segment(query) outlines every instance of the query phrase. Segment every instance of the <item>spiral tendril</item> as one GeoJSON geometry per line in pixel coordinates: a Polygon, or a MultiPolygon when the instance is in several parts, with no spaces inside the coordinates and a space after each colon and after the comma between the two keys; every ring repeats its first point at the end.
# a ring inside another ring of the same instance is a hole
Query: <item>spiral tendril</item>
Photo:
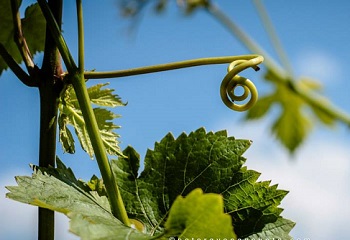
{"type": "Polygon", "coordinates": [[[258,98],[258,92],[253,82],[246,78],[239,76],[238,73],[250,67],[257,71],[259,70],[258,64],[259,64],[264,60],[262,56],[255,56],[254,58],[247,60],[238,60],[231,62],[228,68],[228,73],[224,78],[221,84],[220,89],[220,93],[222,100],[227,107],[236,111],[245,111],[251,108],[256,102],[258,98]],[[243,88],[244,93],[240,95],[236,95],[235,90],[238,87],[243,88]],[[243,101],[247,99],[250,94],[250,98],[247,103],[240,104],[236,104],[235,101],[243,101]]]}

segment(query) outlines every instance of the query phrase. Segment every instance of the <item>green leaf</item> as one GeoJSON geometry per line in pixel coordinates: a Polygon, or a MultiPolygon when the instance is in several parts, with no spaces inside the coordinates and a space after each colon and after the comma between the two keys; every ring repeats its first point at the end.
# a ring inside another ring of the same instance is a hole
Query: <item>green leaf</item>
{"type": "MultiPolygon", "coordinates": [[[[58,121],[59,121],[60,142],[61,142],[64,150],[69,153],[74,153],[75,146],[73,138],[67,126],[69,125],[73,126],[76,134],[82,147],[89,155],[92,159],[94,152],[91,143],[79,105],[79,104],[73,89],[70,85],[63,94],[59,106],[60,112],[58,121]]],[[[111,155],[122,155],[118,141],[119,135],[113,131],[120,128],[112,122],[120,116],[104,108],[97,107],[93,109],[101,135],[104,144],[107,152],[111,155]]],[[[124,106],[119,97],[113,93],[114,89],[103,89],[101,88],[109,84],[98,84],[98,85],[88,88],[88,91],[91,102],[97,105],[109,107],[124,106]]]]}
{"type": "Polygon", "coordinates": [[[104,184],[103,185],[103,180],[98,178],[96,175],[93,175],[90,180],[87,184],[92,191],[96,191],[100,196],[107,196],[106,190],[104,184]]]}
{"type": "Polygon", "coordinates": [[[124,225],[111,214],[108,199],[104,196],[100,196],[97,192],[93,191],[84,183],[76,179],[71,169],[66,167],[63,163],[57,160],[57,168],[44,168],[34,167],[34,172],[32,177],[23,176],[15,178],[19,186],[6,187],[10,191],[6,196],[11,199],[25,203],[49,209],[60,212],[71,218],[70,231],[78,235],[83,239],[89,240],[110,239],[149,239],[150,237],[124,225]]]}
{"type": "Polygon", "coordinates": [[[224,213],[223,199],[221,195],[209,193],[204,195],[202,189],[195,189],[184,198],[180,196],[176,198],[170,210],[168,219],[165,224],[166,235],[171,236],[177,236],[181,238],[209,238],[215,236],[215,238],[219,238],[236,239],[236,235],[234,234],[230,216],[224,213]]]}
{"type": "Polygon", "coordinates": [[[118,178],[118,184],[129,216],[141,221],[145,224],[147,232],[154,233],[161,233],[164,229],[164,224],[169,213],[170,208],[179,195],[186,196],[194,189],[200,188],[207,193],[217,193],[223,196],[226,213],[231,215],[235,232],[238,237],[246,237],[261,232],[268,223],[274,224],[280,216],[281,210],[278,206],[287,192],[282,190],[278,190],[276,185],[270,186],[270,182],[257,182],[260,173],[242,167],[246,159],[242,155],[252,143],[248,140],[238,140],[232,137],[227,137],[226,131],[206,133],[203,127],[188,135],[182,134],[176,139],[170,134],[166,135],[160,142],[155,144],[154,150],[148,150],[145,159],[145,169],[138,177],[138,168],[141,157],[130,146],[122,152],[126,157],[121,157],[117,160],[112,161],[112,167],[115,174],[118,178]]]}
{"type": "MultiPolygon", "coordinates": [[[[38,4],[33,4],[26,9],[25,13],[25,17],[21,20],[23,33],[24,36],[28,45],[29,49],[33,55],[39,51],[43,51],[44,49],[45,36],[46,26],[46,22],[43,16],[38,4]]],[[[20,63],[22,62],[22,58],[20,53],[14,40],[14,29],[13,25],[11,5],[11,1],[1,1],[0,4],[0,42],[17,62],[20,63]]],[[[0,56],[0,76],[3,71],[9,67],[0,56]]],[[[19,4],[22,2],[18,0],[19,4]]]]}

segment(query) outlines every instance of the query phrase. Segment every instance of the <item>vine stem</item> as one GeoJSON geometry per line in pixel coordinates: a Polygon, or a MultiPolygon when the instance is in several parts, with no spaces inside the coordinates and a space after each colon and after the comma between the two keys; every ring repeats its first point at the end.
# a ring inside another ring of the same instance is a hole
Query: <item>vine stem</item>
{"type": "Polygon", "coordinates": [[[48,24],[49,29],[65,63],[68,70],[68,78],[70,79],[77,97],[83,116],[85,123],[99,168],[105,185],[111,208],[112,214],[126,225],[130,227],[130,222],[115,179],[109,161],[100,133],[96,119],[93,111],[85,82],[84,74],[82,74],[84,65],[83,60],[84,55],[83,42],[83,33],[82,10],[81,2],[77,0],[77,6],[79,31],[79,68],[77,67],[58,26],[45,0],[38,0],[39,4],[48,24]]]}
{"type": "Polygon", "coordinates": [[[86,86],[84,77],[81,73],[72,75],[72,84],[76,94],[84,119],[86,128],[89,134],[91,142],[100,171],[105,185],[109,200],[111,206],[112,214],[126,225],[130,227],[130,222],[126,212],[124,204],[114,176],[112,171],[104,145],[102,140],[94,113],[90,103],[90,100],[86,86]]]}
{"type": "Polygon", "coordinates": [[[237,60],[250,60],[254,58],[259,57],[259,55],[253,54],[249,55],[229,56],[221,57],[201,58],[169,63],[142,67],[123,70],[113,71],[100,72],[90,71],[84,72],[84,77],[87,79],[93,79],[114,78],[145,74],[178,69],[198,66],[205,65],[219,64],[230,63],[237,60]]]}
{"type": "MultiPolygon", "coordinates": [[[[62,73],[62,69],[58,49],[49,30],[47,25],[46,27],[45,50],[42,66],[39,73],[40,80],[38,84],[40,96],[40,135],[39,158],[39,167],[55,167],[56,151],[57,121],[59,97],[63,86],[62,82],[55,77],[62,73]]],[[[54,228],[55,216],[54,211],[44,208],[39,208],[38,219],[38,240],[54,240],[54,228]]],[[[53,19],[61,25],[62,13],[62,0],[51,0],[47,3],[49,8],[53,9],[53,19]]]]}

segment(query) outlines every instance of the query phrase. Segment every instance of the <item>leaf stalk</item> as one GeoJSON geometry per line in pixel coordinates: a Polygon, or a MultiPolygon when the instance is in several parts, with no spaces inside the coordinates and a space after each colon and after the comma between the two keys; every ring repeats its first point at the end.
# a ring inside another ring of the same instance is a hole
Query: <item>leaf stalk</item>
{"type": "Polygon", "coordinates": [[[106,186],[106,190],[108,195],[111,206],[112,214],[126,225],[130,227],[130,222],[126,212],[124,204],[114,176],[111,170],[111,168],[105,148],[101,137],[95,116],[91,105],[90,100],[87,89],[85,84],[85,80],[83,74],[75,73],[72,77],[72,84],[76,94],[84,119],[86,126],[96,158],[103,180],[106,186]]]}

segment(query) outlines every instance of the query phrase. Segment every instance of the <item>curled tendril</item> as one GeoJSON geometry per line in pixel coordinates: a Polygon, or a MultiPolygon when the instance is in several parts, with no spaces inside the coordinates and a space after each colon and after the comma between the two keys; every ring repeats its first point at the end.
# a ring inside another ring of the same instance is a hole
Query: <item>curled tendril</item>
{"type": "Polygon", "coordinates": [[[238,111],[245,111],[251,108],[256,102],[258,97],[258,93],[256,88],[254,84],[249,79],[239,76],[238,73],[250,67],[257,71],[259,70],[258,64],[259,64],[264,60],[262,56],[257,56],[253,58],[248,60],[238,60],[234,61],[229,65],[227,74],[224,78],[221,84],[220,89],[220,93],[222,100],[228,108],[238,111]],[[243,88],[243,94],[239,95],[235,94],[235,87],[239,87],[243,88]],[[236,104],[235,101],[243,101],[247,99],[250,94],[250,100],[243,104],[236,104]]]}

